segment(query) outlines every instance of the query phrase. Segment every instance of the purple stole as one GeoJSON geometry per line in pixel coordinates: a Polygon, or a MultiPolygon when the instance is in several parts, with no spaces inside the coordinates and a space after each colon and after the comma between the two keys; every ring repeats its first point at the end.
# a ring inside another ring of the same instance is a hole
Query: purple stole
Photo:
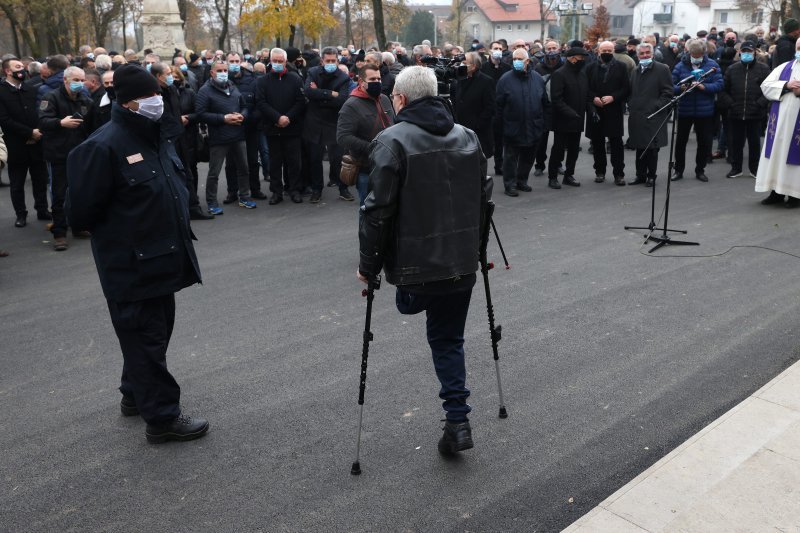
{"type": "MultiPolygon", "coordinates": [[[[767,130],[766,134],[765,157],[770,158],[775,137],[780,104],[778,100],[771,105],[767,130]]],[[[800,113],[798,113],[793,133],[789,145],[789,150],[787,160],[787,164],[800,165],[800,113]]],[[[794,60],[787,63],[780,76],[780,81],[789,81],[791,76],[791,70],[796,61],[794,60]]]]}

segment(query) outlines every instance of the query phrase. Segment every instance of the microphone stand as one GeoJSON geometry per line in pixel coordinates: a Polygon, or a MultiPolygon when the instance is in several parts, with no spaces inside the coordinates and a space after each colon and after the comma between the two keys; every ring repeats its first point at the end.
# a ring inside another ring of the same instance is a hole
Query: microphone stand
{"type": "Polygon", "coordinates": [[[648,251],[652,253],[662,247],[672,245],[699,245],[699,242],[674,240],[669,236],[668,232],[687,234],[687,230],[668,229],[668,222],[671,188],[671,178],[674,167],[674,149],[676,134],[677,113],[675,113],[678,103],[683,97],[694,91],[697,87],[707,76],[717,70],[712,68],[699,78],[697,83],[692,84],[689,88],[673,98],[669,102],[647,117],[648,121],[667,109],[668,111],[658,130],[648,144],[648,149],[654,141],[658,134],[665,125],[670,115],[674,114],[675,118],[672,123],[671,134],[665,203],[664,228],[656,228],[654,216],[655,204],[655,183],[653,188],[651,206],[651,221],[647,227],[635,227],[625,226],[625,229],[646,229],[650,231],[645,236],[646,240],[658,243],[648,251]],[[656,230],[662,230],[662,235],[652,235],[656,230]]]}

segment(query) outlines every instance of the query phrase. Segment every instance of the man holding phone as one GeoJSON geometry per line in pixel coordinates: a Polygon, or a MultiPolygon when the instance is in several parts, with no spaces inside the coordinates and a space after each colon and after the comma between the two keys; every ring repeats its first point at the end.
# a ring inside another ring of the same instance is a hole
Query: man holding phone
{"type": "Polygon", "coordinates": [[[93,102],[84,88],[85,74],[83,70],[73,66],[64,70],[64,84],[58,89],[50,92],[43,97],[39,107],[39,128],[43,135],[43,152],[49,168],[51,184],[52,204],[51,208],[53,220],[51,231],[54,236],[54,251],[65,251],[69,246],[66,238],[68,225],[64,210],[64,204],[67,186],[66,162],[70,151],[87,139],[91,132],[93,102]]]}

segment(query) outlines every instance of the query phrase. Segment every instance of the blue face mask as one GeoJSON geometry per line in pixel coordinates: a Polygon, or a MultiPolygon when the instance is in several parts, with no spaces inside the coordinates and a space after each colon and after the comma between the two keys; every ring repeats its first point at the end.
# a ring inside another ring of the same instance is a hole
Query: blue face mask
{"type": "Polygon", "coordinates": [[[672,48],[677,48],[678,44],[677,42],[670,42],[669,45],[672,48]]]}
{"type": "Polygon", "coordinates": [[[753,61],[754,59],[754,54],[752,53],[742,52],[741,55],[741,61],[744,63],[748,63],[753,61]]]}
{"type": "Polygon", "coordinates": [[[229,63],[229,72],[234,74],[240,72],[241,68],[240,64],[231,63],[230,65],[229,63]]]}
{"type": "Polygon", "coordinates": [[[145,68],[146,68],[147,72],[150,72],[151,70],[151,68],[152,64],[148,63],[145,68]]]}
{"type": "Polygon", "coordinates": [[[703,61],[703,57],[697,58],[692,57],[691,59],[691,63],[694,65],[700,65],[703,61]]]}
{"type": "Polygon", "coordinates": [[[324,66],[324,70],[328,73],[334,73],[338,68],[336,64],[325,64],[324,66]]]}
{"type": "Polygon", "coordinates": [[[188,66],[185,64],[183,64],[179,67],[182,72],[187,72],[188,70],[188,66]]]}
{"type": "Polygon", "coordinates": [[[221,83],[226,83],[228,80],[228,73],[224,72],[218,72],[216,78],[217,81],[221,83]]]}
{"type": "Polygon", "coordinates": [[[524,60],[517,59],[513,59],[513,68],[518,71],[522,71],[524,67],[524,60]]]}
{"type": "Polygon", "coordinates": [[[639,60],[639,64],[643,66],[648,66],[652,64],[653,60],[652,58],[648,58],[646,59],[641,59],[639,60]]]}
{"type": "Polygon", "coordinates": [[[85,87],[83,82],[70,82],[69,86],[70,90],[73,94],[78,92],[84,90],[85,87]]]}
{"type": "Polygon", "coordinates": [[[799,51],[795,53],[795,59],[800,60],[800,51],[799,51]]]}
{"type": "Polygon", "coordinates": [[[285,67],[284,64],[275,63],[271,63],[272,70],[277,73],[281,73],[283,72],[285,67]]]}
{"type": "Polygon", "coordinates": [[[167,85],[168,86],[172,86],[174,83],[174,78],[172,74],[168,74],[165,81],[167,85]]]}
{"type": "Polygon", "coordinates": [[[250,54],[245,54],[244,57],[244,59],[249,61],[251,59],[252,55],[250,54]]]}

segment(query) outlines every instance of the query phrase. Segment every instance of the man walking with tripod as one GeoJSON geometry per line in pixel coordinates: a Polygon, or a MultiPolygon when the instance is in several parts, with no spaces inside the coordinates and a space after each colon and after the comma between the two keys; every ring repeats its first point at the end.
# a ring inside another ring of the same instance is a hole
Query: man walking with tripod
{"type": "Polygon", "coordinates": [[[360,229],[360,264],[356,277],[364,283],[373,283],[384,268],[388,282],[397,286],[396,305],[402,314],[427,313],[427,336],[441,388],[440,395],[446,415],[444,434],[439,443],[440,453],[450,454],[474,447],[467,415],[470,411],[464,357],[464,328],[477,270],[481,220],[488,198],[485,190],[487,163],[475,133],[455,123],[447,105],[437,96],[437,79],[432,69],[416,66],[404,69],[397,77],[392,95],[392,102],[397,113],[396,124],[381,132],[372,143],[370,191],[365,201],[360,229]]]}

